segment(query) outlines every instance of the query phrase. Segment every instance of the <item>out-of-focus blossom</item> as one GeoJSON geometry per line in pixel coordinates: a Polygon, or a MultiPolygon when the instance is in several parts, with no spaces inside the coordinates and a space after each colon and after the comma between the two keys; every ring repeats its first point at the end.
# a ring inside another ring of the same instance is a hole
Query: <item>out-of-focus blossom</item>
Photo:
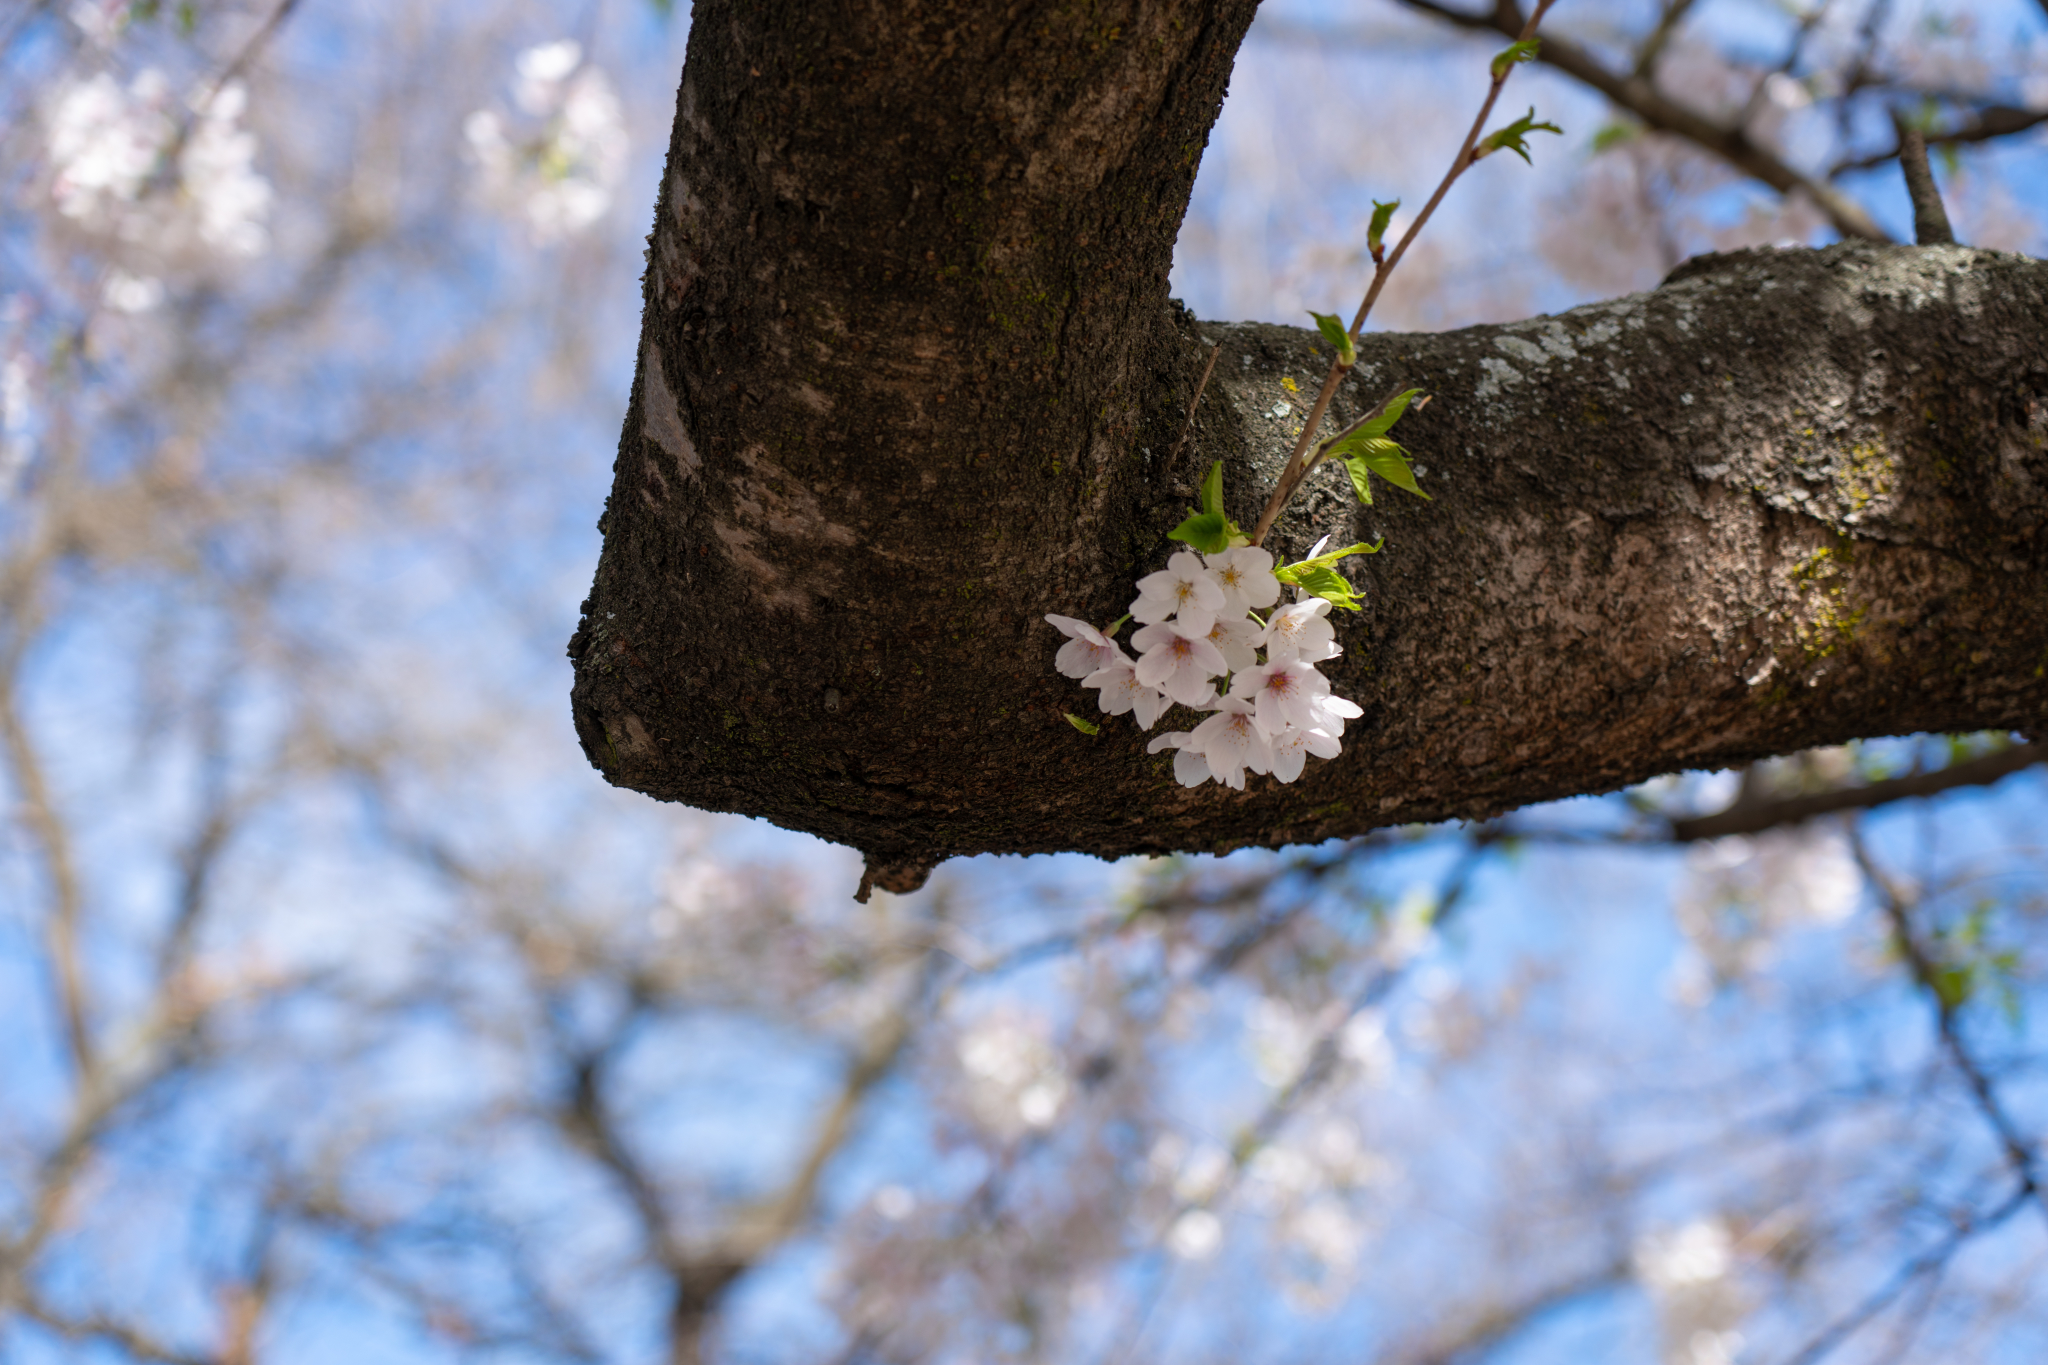
{"type": "Polygon", "coordinates": [[[1665,1365],[1733,1365],[1745,1340],[1738,1327],[1745,1313],[1745,1298],[1736,1280],[1737,1246],[1728,1224],[1722,1218],[1706,1216],[1676,1228],[1648,1233],[1637,1240],[1631,1257],[1633,1273],[1656,1305],[1662,1322],[1665,1365]]]}
{"type": "Polygon", "coordinates": [[[117,269],[109,274],[101,290],[101,301],[112,311],[130,314],[148,313],[162,304],[166,292],[160,279],[150,276],[139,276],[117,269]]]}
{"type": "Polygon", "coordinates": [[[1647,1234],[1638,1241],[1632,1257],[1636,1277],[1653,1290],[1668,1291],[1718,1280],[1729,1274],[1733,1261],[1733,1244],[1728,1227],[1719,1219],[1697,1219],[1677,1229],[1647,1234]]]}
{"type": "Polygon", "coordinates": [[[1688,854],[1687,875],[1676,896],[1675,919],[1687,942],[1670,981],[1669,992],[1683,1003],[1701,1003],[1717,983],[1737,980],[1768,966],[1784,933],[1806,925],[1836,925],[1853,913],[1863,890],[1861,877],[1843,837],[1831,830],[1809,828],[1770,832],[1753,837],[1731,837],[1697,845],[1688,854]]]}
{"type": "Polygon", "coordinates": [[[884,1186],[876,1192],[872,1202],[878,1214],[893,1222],[899,1222],[909,1217],[916,1210],[917,1200],[913,1193],[902,1185],[891,1184],[884,1186]]]}
{"type": "Polygon", "coordinates": [[[73,0],[66,12],[69,19],[89,41],[103,48],[110,47],[128,27],[133,17],[134,0],[73,0]]]}
{"type": "Polygon", "coordinates": [[[958,1058],[968,1080],[974,1110],[986,1125],[1004,1135],[1049,1127],[1058,1116],[1070,1088],[1060,1056],[1045,1038],[1018,1018],[1006,1014],[994,1014],[975,1023],[958,1044],[958,1058]]]}
{"type": "Polygon", "coordinates": [[[485,196],[506,211],[525,218],[536,240],[545,243],[572,236],[590,227],[609,210],[625,167],[628,143],[622,107],[602,71],[584,62],[580,45],[570,39],[535,46],[520,54],[515,64],[514,102],[524,121],[539,127],[517,128],[513,117],[488,109],[473,111],[464,122],[464,136],[478,168],[485,196]]]}
{"type": "Polygon", "coordinates": [[[52,174],[50,193],[60,213],[86,230],[163,259],[196,250],[228,258],[260,255],[268,246],[267,220],[273,193],[269,182],[254,169],[258,140],[239,124],[247,103],[246,89],[236,81],[204,94],[185,127],[183,113],[161,71],[146,68],[125,88],[105,73],[67,87],[50,106],[47,135],[52,174]],[[175,155],[174,174],[164,164],[175,155]]]}
{"type": "Polygon", "coordinates": [[[1223,1239],[1223,1229],[1220,1219],[1207,1209],[1193,1209],[1179,1215],[1169,1231],[1166,1243],[1175,1256],[1190,1260],[1206,1259],[1220,1247],[1223,1239]]]}

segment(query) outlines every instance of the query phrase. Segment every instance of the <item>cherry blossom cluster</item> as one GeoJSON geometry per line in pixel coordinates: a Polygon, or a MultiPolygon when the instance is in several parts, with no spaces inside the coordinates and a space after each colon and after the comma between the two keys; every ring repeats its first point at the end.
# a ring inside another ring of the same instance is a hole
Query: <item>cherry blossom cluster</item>
{"type": "Polygon", "coordinates": [[[514,97],[521,118],[490,109],[474,110],[464,122],[464,135],[487,198],[526,219],[534,239],[543,244],[573,236],[592,226],[610,209],[630,152],[622,105],[602,71],[586,62],[581,44],[565,39],[528,48],[517,57],[514,97]]]}
{"type": "Polygon", "coordinates": [[[1345,721],[1362,715],[1361,708],[1335,695],[1314,665],[1342,653],[1328,617],[1331,601],[1296,590],[1299,600],[1279,606],[1283,588],[1269,551],[1242,544],[1203,556],[1187,550],[1174,554],[1164,570],[1142,577],[1128,617],[1140,626],[1129,639],[1138,656],[1133,660],[1108,632],[1073,618],[1048,614],[1045,620],[1069,637],[1056,656],[1057,671],[1099,691],[1100,711],[1110,715],[1130,713],[1147,731],[1174,704],[1211,714],[1191,731],[1162,733],[1150,742],[1148,753],[1175,749],[1174,775],[1185,787],[1213,779],[1242,791],[1247,770],[1289,783],[1301,775],[1308,755],[1336,758],[1345,721]]]}
{"type": "Polygon", "coordinates": [[[268,250],[272,185],[254,169],[259,148],[256,136],[240,125],[247,108],[246,88],[236,80],[180,98],[163,72],[148,67],[125,86],[106,73],[63,86],[45,112],[50,171],[49,194],[62,218],[100,239],[118,263],[107,273],[102,302],[119,313],[147,313],[167,297],[161,276],[211,260],[255,257],[268,250]]]}

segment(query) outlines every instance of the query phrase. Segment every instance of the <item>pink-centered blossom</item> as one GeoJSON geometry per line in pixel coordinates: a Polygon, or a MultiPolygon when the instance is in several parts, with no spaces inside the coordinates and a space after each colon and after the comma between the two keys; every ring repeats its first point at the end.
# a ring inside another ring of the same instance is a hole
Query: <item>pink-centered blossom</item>
{"type": "Polygon", "coordinates": [[[1290,728],[1315,729],[1319,716],[1315,705],[1330,695],[1329,684],[1312,665],[1295,660],[1283,660],[1236,673],[1232,681],[1230,697],[1252,703],[1255,722],[1262,733],[1272,739],[1290,728]]]}
{"type": "Polygon", "coordinates": [[[1105,713],[1113,716],[1130,712],[1142,727],[1148,731],[1170,704],[1168,697],[1157,689],[1139,682],[1130,661],[1119,654],[1115,662],[1083,679],[1083,686],[1100,689],[1099,707],[1105,713]]]}
{"type": "Polygon", "coordinates": [[[1239,616],[1235,618],[1220,617],[1206,638],[1219,652],[1232,672],[1253,667],[1258,663],[1256,651],[1261,635],[1261,627],[1253,621],[1239,616]]]}
{"type": "Polygon", "coordinates": [[[1162,689],[1177,702],[1192,707],[1204,706],[1215,696],[1211,678],[1228,670],[1222,654],[1204,637],[1191,634],[1180,621],[1147,626],[1134,633],[1131,644],[1142,652],[1134,667],[1139,683],[1162,689]]]}
{"type": "Polygon", "coordinates": [[[1206,556],[1207,571],[1225,595],[1221,615],[1242,619],[1248,609],[1270,607],[1280,599],[1280,585],[1273,573],[1273,555],[1261,547],[1241,546],[1206,556]]]}
{"type": "Polygon", "coordinates": [[[1245,769],[1260,773],[1270,772],[1272,755],[1270,741],[1257,727],[1251,705],[1236,698],[1224,698],[1218,705],[1215,713],[1192,731],[1187,746],[1200,752],[1216,780],[1237,790],[1245,789],[1245,769]]]}
{"type": "Polygon", "coordinates": [[[1269,662],[1296,661],[1313,663],[1338,656],[1341,652],[1334,639],[1334,628],[1326,618],[1332,605],[1323,598],[1312,598],[1278,608],[1269,619],[1262,642],[1266,646],[1269,662]]]}
{"type": "Polygon", "coordinates": [[[1341,753],[1341,744],[1334,734],[1315,729],[1288,729],[1271,739],[1271,772],[1280,783],[1290,783],[1300,777],[1308,753],[1326,759],[1334,759],[1341,753]]]}
{"type": "Polygon", "coordinates": [[[1135,620],[1146,625],[1155,625],[1176,617],[1184,630],[1197,637],[1206,636],[1225,605],[1223,590],[1209,577],[1200,558],[1192,552],[1181,551],[1170,558],[1166,569],[1138,579],[1139,597],[1131,604],[1130,613],[1135,620]]]}
{"type": "Polygon", "coordinates": [[[1056,655],[1055,665],[1058,672],[1070,678],[1081,679],[1120,660],[1129,661],[1113,640],[1084,621],[1055,614],[1047,614],[1044,619],[1069,638],[1056,655]]]}

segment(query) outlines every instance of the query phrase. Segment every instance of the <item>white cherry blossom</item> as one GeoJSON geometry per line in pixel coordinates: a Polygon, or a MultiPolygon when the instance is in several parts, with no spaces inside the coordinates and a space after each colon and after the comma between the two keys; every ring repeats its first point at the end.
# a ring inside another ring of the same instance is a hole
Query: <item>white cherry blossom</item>
{"type": "Polygon", "coordinates": [[[1083,686],[1100,689],[1099,704],[1102,711],[1110,716],[1131,712],[1142,728],[1149,730],[1170,704],[1169,698],[1157,688],[1140,683],[1130,661],[1120,655],[1115,662],[1083,679],[1083,686]]]}
{"type": "Polygon", "coordinates": [[[1209,679],[1228,670],[1221,652],[1205,638],[1214,622],[1204,623],[1201,635],[1192,634],[1184,622],[1147,625],[1132,636],[1132,644],[1142,652],[1135,666],[1137,681],[1147,686],[1161,688],[1176,701],[1191,707],[1205,706],[1214,696],[1215,689],[1209,679]]]}
{"type": "Polygon", "coordinates": [[[1117,660],[1129,661],[1113,640],[1084,621],[1055,614],[1047,614],[1044,619],[1069,638],[1056,655],[1055,665],[1058,672],[1070,678],[1080,679],[1110,666],[1117,660]]]}
{"type": "Polygon", "coordinates": [[[1330,683],[1313,664],[1340,655],[1326,600],[1308,595],[1286,606],[1270,552],[1244,545],[1199,558],[1186,550],[1173,554],[1165,570],[1142,577],[1131,614],[1141,624],[1128,639],[1134,660],[1107,634],[1076,618],[1050,614],[1044,618],[1067,637],[1055,661],[1060,672],[1100,691],[1100,709],[1111,716],[1130,712],[1146,730],[1174,703],[1213,713],[1191,731],[1160,734],[1147,745],[1151,755],[1173,750],[1175,780],[1190,788],[1212,779],[1244,791],[1247,773],[1270,774],[1284,784],[1300,778],[1308,756],[1338,758],[1345,723],[1362,715],[1362,708],[1331,693],[1330,683]],[[1259,621],[1257,608],[1273,608],[1269,621],[1259,621]]]}
{"type": "Polygon", "coordinates": [[[1269,620],[1263,639],[1269,661],[1298,661],[1312,663],[1336,657],[1343,651],[1334,641],[1334,628],[1326,618],[1332,605],[1323,598],[1311,598],[1279,608],[1269,620]]]}
{"type": "Polygon", "coordinates": [[[1285,659],[1234,674],[1230,696],[1253,704],[1255,721],[1262,733],[1272,739],[1290,728],[1313,729],[1318,718],[1314,705],[1330,695],[1328,683],[1311,664],[1285,659]]]}
{"type": "Polygon", "coordinates": [[[1174,768],[1175,779],[1184,787],[1195,787],[1211,779],[1213,774],[1201,751],[1191,746],[1192,734],[1188,732],[1166,732],[1152,740],[1147,747],[1147,752],[1155,754],[1169,748],[1176,750],[1174,768]]]}
{"type": "Polygon", "coordinates": [[[1236,618],[1220,617],[1206,638],[1220,653],[1232,673],[1256,666],[1258,662],[1256,650],[1261,636],[1261,626],[1242,616],[1236,618]]]}
{"type": "Polygon", "coordinates": [[[1318,729],[1295,729],[1289,728],[1271,739],[1271,773],[1281,783],[1291,783],[1301,775],[1308,753],[1328,760],[1338,757],[1341,751],[1340,741],[1334,734],[1318,729]]]}
{"type": "Polygon", "coordinates": [[[1225,599],[1221,614],[1227,617],[1242,618],[1249,609],[1271,607],[1280,598],[1280,584],[1273,572],[1273,555],[1261,547],[1241,546],[1205,557],[1210,578],[1222,589],[1225,599]]]}
{"type": "Polygon", "coordinates": [[[1313,722],[1308,728],[1328,734],[1334,737],[1341,737],[1346,720],[1359,718],[1364,714],[1362,708],[1347,699],[1333,695],[1320,696],[1310,704],[1313,722]]]}
{"type": "Polygon", "coordinates": [[[1187,747],[1199,751],[1217,780],[1237,790],[1245,789],[1245,768],[1257,773],[1269,772],[1271,767],[1271,747],[1267,738],[1257,727],[1250,704],[1234,698],[1225,698],[1218,703],[1216,712],[1190,733],[1187,747]]]}
{"type": "Polygon", "coordinates": [[[1209,576],[1200,558],[1192,552],[1182,551],[1170,557],[1167,569],[1146,576],[1138,580],[1139,597],[1131,604],[1130,615],[1141,624],[1154,625],[1176,617],[1184,629],[1197,637],[1206,636],[1225,607],[1224,590],[1209,576]]]}

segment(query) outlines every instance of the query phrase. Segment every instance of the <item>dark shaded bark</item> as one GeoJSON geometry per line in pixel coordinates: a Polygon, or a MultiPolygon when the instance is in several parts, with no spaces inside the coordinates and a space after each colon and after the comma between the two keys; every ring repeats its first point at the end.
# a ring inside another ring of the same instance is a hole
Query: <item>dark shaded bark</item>
{"type": "Polygon", "coordinates": [[[1332,421],[1412,384],[1437,397],[1400,427],[1436,500],[1355,505],[1340,469],[1319,471],[1268,544],[1298,552],[1323,531],[1387,543],[1382,555],[1345,561],[1368,606],[1342,621],[1332,683],[1366,708],[1338,761],[1314,762],[1297,784],[1182,790],[1126,716],[1086,739],[1060,718],[1093,697],[1053,671],[1048,610],[1108,622],[1126,610],[1135,576],[1162,565],[1203,468],[1221,457],[1235,516],[1250,525],[1306,405],[1327,361],[1312,333],[1285,327],[1202,325],[1165,297],[1172,242],[1250,3],[1132,0],[1074,11],[1051,4],[860,6],[699,4],[650,256],[643,348],[587,617],[572,642],[578,735],[607,779],[665,799],[758,815],[865,849],[876,885],[906,889],[951,854],[1076,849],[1104,856],[1324,839],[1390,823],[1468,816],[1868,734],[2040,726],[2048,708],[2048,266],[1999,252],[1866,245],[1700,259],[1655,292],[1521,323],[1433,336],[1368,336],[1332,421]],[[1175,450],[1195,379],[1215,339],[1225,348],[1192,440],[1175,450]]]}

